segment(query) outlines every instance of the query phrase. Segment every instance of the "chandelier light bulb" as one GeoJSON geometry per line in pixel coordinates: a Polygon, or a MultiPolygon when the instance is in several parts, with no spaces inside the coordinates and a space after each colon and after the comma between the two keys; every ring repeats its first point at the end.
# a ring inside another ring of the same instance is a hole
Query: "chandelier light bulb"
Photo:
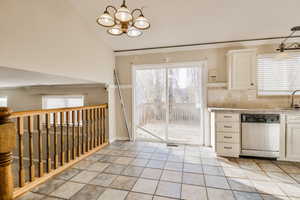
{"type": "Polygon", "coordinates": [[[124,6],[122,6],[122,7],[118,9],[115,15],[115,18],[121,22],[128,22],[132,20],[133,18],[128,8],[124,6]]]}
{"type": "Polygon", "coordinates": [[[114,36],[118,35],[121,35],[123,33],[122,29],[120,25],[116,25],[112,27],[113,28],[108,29],[108,33],[112,35],[116,35],[114,36]]]}
{"type": "Polygon", "coordinates": [[[111,27],[115,25],[115,22],[112,16],[111,15],[110,16],[108,12],[104,12],[104,14],[103,14],[97,19],[97,23],[103,26],[107,27],[111,27]]]}
{"type": "Polygon", "coordinates": [[[138,37],[142,35],[142,31],[141,31],[138,29],[134,27],[130,27],[127,32],[127,35],[130,37],[138,37]]]}
{"type": "Polygon", "coordinates": [[[134,24],[134,25],[136,28],[144,30],[149,28],[150,27],[150,23],[149,20],[142,15],[140,16],[139,17],[135,19],[134,24]]]}

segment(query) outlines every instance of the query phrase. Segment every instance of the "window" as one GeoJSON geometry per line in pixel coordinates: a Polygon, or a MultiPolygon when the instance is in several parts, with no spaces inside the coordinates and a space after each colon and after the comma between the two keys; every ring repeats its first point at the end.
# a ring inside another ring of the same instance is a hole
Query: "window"
{"type": "Polygon", "coordinates": [[[0,107],[7,107],[7,97],[5,96],[0,96],[0,107]]]}
{"type": "Polygon", "coordinates": [[[77,107],[84,106],[84,97],[82,96],[43,96],[43,101],[42,105],[43,109],[47,109],[62,108],[73,107],[77,107]]]}
{"type": "Polygon", "coordinates": [[[289,95],[293,91],[300,88],[300,53],[298,52],[296,53],[289,53],[286,58],[279,58],[278,55],[280,54],[271,54],[259,55],[257,59],[257,77],[258,95],[289,95]]]}
{"type": "MultiPolygon", "coordinates": [[[[43,100],[42,105],[43,109],[66,108],[69,107],[77,107],[84,106],[84,96],[68,96],[62,95],[64,96],[43,96],[43,100]]],[[[54,119],[53,112],[50,116],[50,123],[52,124],[54,123],[54,119]]],[[[60,124],[60,115],[58,115],[57,118],[58,121],[57,124],[60,124]]],[[[75,112],[75,122],[77,119],[77,112],[75,112]]],[[[66,120],[66,114],[64,117],[64,120],[66,120]]]]}

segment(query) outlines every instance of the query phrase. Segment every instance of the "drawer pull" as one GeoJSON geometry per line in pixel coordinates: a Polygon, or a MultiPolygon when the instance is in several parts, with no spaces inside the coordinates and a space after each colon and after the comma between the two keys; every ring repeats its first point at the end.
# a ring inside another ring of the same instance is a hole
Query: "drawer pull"
{"type": "Polygon", "coordinates": [[[232,116],[224,116],[224,118],[232,118],[232,116]]]}
{"type": "Polygon", "coordinates": [[[224,147],[224,149],[232,149],[232,147],[224,147]]]}
{"type": "Polygon", "coordinates": [[[232,128],[232,126],[228,126],[224,125],[224,128],[232,128]]]}
{"type": "Polygon", "coordinates": [[[232,137],[228,136],[224,136],[224,138],[228,139],[232,139],[232,137]]]}

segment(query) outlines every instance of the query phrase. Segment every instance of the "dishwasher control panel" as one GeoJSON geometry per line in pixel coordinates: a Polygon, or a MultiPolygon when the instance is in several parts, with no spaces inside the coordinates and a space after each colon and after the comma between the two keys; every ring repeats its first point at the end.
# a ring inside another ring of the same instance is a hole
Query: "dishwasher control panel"
{"type": "Polygon", "coordinates": [[[278,114],[242,114],[241,117],[241,122],[244,123],[280,123],[280,115],[278,114]]]}

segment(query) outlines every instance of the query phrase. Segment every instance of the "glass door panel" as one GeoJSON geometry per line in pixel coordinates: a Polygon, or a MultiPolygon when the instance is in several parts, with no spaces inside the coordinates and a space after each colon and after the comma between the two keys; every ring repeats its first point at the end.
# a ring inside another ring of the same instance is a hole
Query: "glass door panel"
{"type": "Polygon", "coordinates": [[[183,68],[171,68],[167,69],[168,79],[167,88],[168,86],[168,112],[167,116],[168,126],[168,131],[167,133],[168,137],[168,141],[173,142],[185,143],[194,144],[199,144],[201,140],[201,132],[200,134],[201,126],[200,120],[201,112],[201,89],[200,67],[185,67],[183,68]]]}
{"type": "Polygon", "coordinates": [[[136,80],[135,85],[135,117],[136,135],[136,139],[157,140],[166,140],[166,125],[167,127],[166,118],[166,69],[159,68],[157,69],[142,69],[136,70],[135,76],[136,80]]]}

